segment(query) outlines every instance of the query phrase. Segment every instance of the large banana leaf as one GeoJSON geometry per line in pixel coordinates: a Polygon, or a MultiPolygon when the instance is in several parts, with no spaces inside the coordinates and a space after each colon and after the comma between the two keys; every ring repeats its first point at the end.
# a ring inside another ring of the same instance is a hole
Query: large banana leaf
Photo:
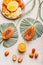
{"type": "Polygon", "coordinates": [[[25,31],[28,27],[33,25],[35,28],[35,32],[34,37],[30,40],[34,40],[38,38],[39,36],[40,38],[43,32],[43,25],[38,21],[33,20],[35,19],[30,18],[26,18],[25,20],[24,18],[20,25],[20,31],[24,39],[26,39],[24,37],[24,33],[25,31]]]}
{"type": "Polygon", "coordinates": [[[17,42],[18,37],[18,33],[16,28],[14,24],[12,23],[3,23],[2,25],[1,23],[0,30],[0,34],[1,32],[0,36],[0,40],[2,40],[3,44],[5,47],[9,47],[13,45],[17,42]],[[3,39],[1,35],[2,35],[2,32],[7,28],[11,26],[15,27],[14,28],[14,33],[11,38],[7,40],[3,39]]]}

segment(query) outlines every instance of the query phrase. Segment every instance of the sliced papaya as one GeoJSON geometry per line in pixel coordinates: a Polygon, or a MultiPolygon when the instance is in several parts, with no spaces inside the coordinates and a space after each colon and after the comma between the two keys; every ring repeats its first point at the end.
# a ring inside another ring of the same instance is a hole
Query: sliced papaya
{"type": "Polygon", "coordinates": [[[23,10],[24,7],[24,3],[23,0],[17,0],[19,4],[19,8],[20,6],[23,10]]]}
{"type": "Polygon", "coordinates": [[[3,2],[2,7],[2,12],[5,12],[7,8],[5,4],[3,2]]]}
{"type": "Polygon", "coordinates": [[[34,35],[35,31],[34,26],[31,26],[27,29],[26,30],[24,34],[24,38],[28,41],[32,39],[34,35]]]}
{"type": "Polygon", "coordinates": [[[26,51],[26,44],[25,43],[21,43],[18,45],[18,49],[21,53],[26,51]]]}
{"type": "Polygon", "coordinates": [[[11,2],[7,5],[7,9],[12,12],[12,11],[16,11],[18,8],[18,2],[17,1],[13,1],[11,2]]]}
{"type": "Polygon", "coordinates": [[[20,6],[23,10],[24,6],[24,2],[20,2],[22,3],[19,3],[19,8],[20,6]]]}
{"type": "Polygon", "coordinates": [[[3,0],[4,4],[6,5],[13,0],[3,0]]]}
{"type": "Polygon", "coordinates": [[[12,37],[10,36],[12,36],[14,32],[14,28],[13,27],[9,27],[6,29],[5,30],[2,34],[3,39],[8,39],[12,37]]]}

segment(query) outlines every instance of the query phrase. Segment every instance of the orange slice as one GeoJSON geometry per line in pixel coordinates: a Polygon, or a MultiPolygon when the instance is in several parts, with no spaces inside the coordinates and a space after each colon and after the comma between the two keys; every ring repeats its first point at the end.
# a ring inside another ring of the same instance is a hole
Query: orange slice
{"type": "Polygon", "coordinates": [[[6,17],[7,15],[8,17],[11,13],[7,10],[5,12],[6,17]]]}
{"type": "Polygon", "coordinates": [[[17,1],[13,1],[9,3],[8,2],[7,8],[8,10],[12,12],[12,11],[16,11],[18,8],[18,2],[17,1]]]}

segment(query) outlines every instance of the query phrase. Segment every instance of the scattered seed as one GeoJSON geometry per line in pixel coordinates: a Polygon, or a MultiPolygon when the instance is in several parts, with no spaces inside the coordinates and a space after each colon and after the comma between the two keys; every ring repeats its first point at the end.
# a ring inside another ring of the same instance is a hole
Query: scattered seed
{"type": "Polygon", "coordinates": [[[21,56],[18,58],[18,62],[21,63],[23,59],[21,56]]]}
{"type": "Polygon", "coordinates": [[[16,61],[17,57],[16,55],[13,55],[12,58],[13,61],[16,61]]]}
{"type": "Polygon", "coordinates": [[[6,51],[5,54],[5,56],[8,56],[9,55],[9,51],[6,51]]]}

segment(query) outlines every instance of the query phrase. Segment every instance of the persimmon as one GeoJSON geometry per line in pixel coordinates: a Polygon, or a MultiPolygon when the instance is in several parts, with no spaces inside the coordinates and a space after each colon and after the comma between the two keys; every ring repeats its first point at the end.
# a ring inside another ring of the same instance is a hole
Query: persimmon
{"type": "Polygon", "coordinates": [[[4,32],[2,32],[2,36],[4,39],[8,39],[12,37],[10,36],[12,36],[14,32],[14,28],[12,27],[8,27],[7,30],[6,28],[4,32]]]}
{"type": "Polygon", "coordinates": [[[3,3],[2,6],[2,12],[4,13],[7,9],[6,5],[3,3]]]}
{"type": "Polygon", "coordinates": [[[6,5],[13,0],[3,0],[4,4],[6,5]]]}
{"type": "Polygon", "coordinates": [[[28,41],[32,39],[34,35],[35,31],[34,26],[29,26],[31,27],[27,28],[24,34],[24,38],[28,41]]]}
{"type": "Polygon", "coordinates": [[[21,43],[18,45],[18,49],[21,53],[22,52],[26,51],[26,44],[25,43],[21,43]]]}

